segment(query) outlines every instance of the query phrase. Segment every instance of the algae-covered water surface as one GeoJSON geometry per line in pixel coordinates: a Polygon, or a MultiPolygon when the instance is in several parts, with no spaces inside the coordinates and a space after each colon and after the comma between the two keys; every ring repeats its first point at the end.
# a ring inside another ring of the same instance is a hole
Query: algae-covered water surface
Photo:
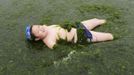
{"type": "Polygon", "coordinates": [[[134,46],[133,48],[134,42],[134,33],[133,35],[134,29],[134,4],[134,0],[0,0],[0,75],[133,75],[134,73],[134,46]],[[107,42],[96,43],[83,45],[76,44],[78,45],[63,43],[64,42],[58,43],[57,47],[53,50],[48,49],[42,42],[27,42],[25,38],[25,29],[26,25],[31,24],[29,25],[36,24],[49,24],[47,25],[56,24],[63,24],[67,21],[72,22],[72,23],[78,20],[86,20],[93,18],[99,18],[106,19],[107,23],[102,26],[95,29],[97,31],[107,32],[111,32],[116,38],[115,40],[107,42]]]}

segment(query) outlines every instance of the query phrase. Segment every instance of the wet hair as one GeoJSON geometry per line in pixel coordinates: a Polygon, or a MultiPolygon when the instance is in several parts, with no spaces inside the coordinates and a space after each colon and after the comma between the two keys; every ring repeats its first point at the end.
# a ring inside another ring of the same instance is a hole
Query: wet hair
{"type": "Polygon", "coordinates": [[[35,37],[36,38],[34,34],[33,35],[32,30],[33,24],[30,28],[31,37],[32,41],[35,41],[35,37]]]}

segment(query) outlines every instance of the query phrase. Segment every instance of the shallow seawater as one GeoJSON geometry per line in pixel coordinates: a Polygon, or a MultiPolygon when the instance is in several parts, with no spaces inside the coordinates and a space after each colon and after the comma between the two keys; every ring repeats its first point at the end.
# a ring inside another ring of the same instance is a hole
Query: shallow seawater
{"type": "Polygon", "coordinates": [[[134,73],[134,49],[133,45],[134,41],[133,35],[134,29],[133,23],[134,25],[134,1],[132,0],[127,1],[123,0],[66,0],[55,0],[57,1],[51,0],[0,0],[0,42],[0,75],[133,75],[134,73]],[[25,28],[28,24],[32,25],[33,24],[45,24],[49,25],[54,24],[63,24],[67,21],[72,22],[79,20],[86,20],[93,18],[99,18],[106,19],[107,23],[93,30],[97,31],[106,32],[110,32],[114,34],[116,38],[115,40],[107,42],[96,43],[83,45],[77,45],[65,43],[58,43],[57,47],[53,50],[48,49],[42,42],[31,43],[26,41],[25,36],[25,28]]]}

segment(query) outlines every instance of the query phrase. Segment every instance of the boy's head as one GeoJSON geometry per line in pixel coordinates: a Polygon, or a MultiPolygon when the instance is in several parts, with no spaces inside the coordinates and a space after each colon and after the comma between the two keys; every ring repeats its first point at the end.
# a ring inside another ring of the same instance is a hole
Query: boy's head
{"type": "Polygon", "coordinates": [[[45,38],[45,37],[47,34],[46,28],[44,26],[40,25],[34,25],[30,26],[30,25],[26,27],[26,36],[27,40],[30,40],[37,41],[42,39],[45,38]]]}

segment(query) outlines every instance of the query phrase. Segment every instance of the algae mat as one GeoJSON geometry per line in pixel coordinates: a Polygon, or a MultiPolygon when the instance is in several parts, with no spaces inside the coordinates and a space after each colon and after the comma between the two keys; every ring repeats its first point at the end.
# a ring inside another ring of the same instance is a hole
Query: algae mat
{"type": "Polygon", "coordinates": [[[134,28],[133,24],[134,24],[134,0],[54,0],[0,0],[0,42],[1,40],[0,47],[0,75],[133,75],[134,73],[134,46],[133,48],[134,40],[133,34],[134,28]],[[76,45],[64,43],[63,42],[59,43],[55,49],[53,50],[48,49],[42,42],[30,43],[25,40],[25,28],[27,24],[61,24],[61,25],[65,23],[65,21],[74,22],[78,20],[86,20],[93,18],[100,18],[107,19],[107,23],[95,29],[96,31],[109,32],[113,33],[115,35],[116,39],[113,41],[98,43],[89,44],[83,45],[76,45]]]}

